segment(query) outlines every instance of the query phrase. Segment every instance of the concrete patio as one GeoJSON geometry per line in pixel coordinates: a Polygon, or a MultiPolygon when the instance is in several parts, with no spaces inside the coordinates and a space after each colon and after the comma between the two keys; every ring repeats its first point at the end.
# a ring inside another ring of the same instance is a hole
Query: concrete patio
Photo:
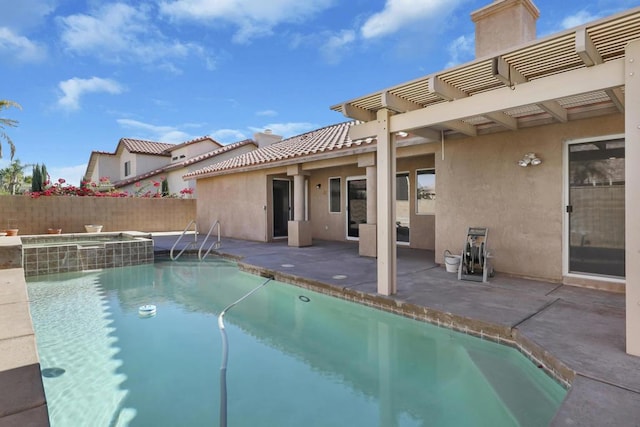
{"type": "MultiPolygon", "coordinates": [[[[532,360],[542,364],[556,376],[571,383],[569,393],[553,421],[552,426],[640,426],[640,358],[627,355],[625,351],[625,297],[620,294],[510,277],[498,274],[487,283],[458,281],[456,275],[435,264],[432,252],[398,247],[398,293],[390,298],[376,293],[376,259],[359,257],[357,243],[314,241],[313,246],[302,248],[289,247],[286,241],[262,243],[223,238],[222,247],[215,252],[219,255],[237,260],[241,268],[263,275],[272,275],[277,279],[409,316],[418,318],[517,346],[532,360]]],[[[154,242],[156,253],[168,252],[176,239],[176,235],[155,235],[154,242]]],[[[192,237],[182,243],[194,242],[192,237]]]]}

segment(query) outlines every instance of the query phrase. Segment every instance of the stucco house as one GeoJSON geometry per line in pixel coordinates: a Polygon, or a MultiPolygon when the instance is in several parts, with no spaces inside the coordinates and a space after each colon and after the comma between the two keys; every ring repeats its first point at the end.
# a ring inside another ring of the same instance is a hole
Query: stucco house
{"type": "Polygon", "coordinates": [[[199,195],[198,222],[221,221],[228,236],[264,241],[287,237],[290,246],[312,245],[312,239],[359,240],[360,254],[377,257],[378,292],[385,295],[396,293],[396,246],[402,244],[434,250],[436,262],[442,263],[444,250],[461,251],[468,227],[489,227],[488,243],[497,272],[627,293],[627,352],[640,355],[640,231],[640,202],[636,192],[640,184],[640,168],[627,166],[640,163],[640,29],[640,7],[536,40],[535,23],[540,13],[531,0],[497,0],[471,14],[476,26],[476,60],[333,105],[331,109],[357,121],[322,128],[185,175],[185,179],[196,179],[199,195]]]}
{"type": "Polygon", "coordinates": [[[256,133],[255,140],[249,139],[226,145],[221,144],[208,136],[201,137],[178,144],[173,144],[126,138],[121,138],[114,153],[92,151],[83,180],[99,183],[101,179],[108,178],[110,187],[133,194],[149,191],[156,192],[158,188],[153,187],[152,183],[167,180],[170,194],[178,194],[185,189],[191,189],[195,195],[195,185],[191,182],[185,182],[182,177],[192,171],[246,152],[256,149],[262,140],[282,139],[281,137],[268,133],[256,133]]]}

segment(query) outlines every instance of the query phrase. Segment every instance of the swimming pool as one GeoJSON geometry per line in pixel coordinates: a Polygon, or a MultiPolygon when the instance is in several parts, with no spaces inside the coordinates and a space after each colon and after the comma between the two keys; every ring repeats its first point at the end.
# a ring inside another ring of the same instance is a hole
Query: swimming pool
{"type": "MultiPolygon", "coordinates": [[[[228,386],[228,417],[230,426],[503,426],[547,426],[567,392],[515,349],[278,282],[272,281],[228,312],[224,318],[229,341],[228,386]]],[[[234,263],[218,259],[202,263],[188,260],[109,269],[86,273],[67,273],[29,278],[28,289],[52,426],[185,426],[218,425],[220,392],[221,339],[216,316],[227,306],[266,280],[237,270],[234,263]],[[141,319],[137,309],[144,304],[156,304],[157,315],[141,319]]]]}

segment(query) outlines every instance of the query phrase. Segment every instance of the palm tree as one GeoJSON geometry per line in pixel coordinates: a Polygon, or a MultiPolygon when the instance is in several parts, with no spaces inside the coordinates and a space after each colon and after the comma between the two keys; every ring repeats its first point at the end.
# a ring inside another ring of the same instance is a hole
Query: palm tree
{"type": "MultiPolygon", "coordinates": [[[[5,127],[16,127],[19,121],[12,119],[4,118],[0,117],[0,139],[4,139],[9,145],[11,154],[10,158],[12,161],[15,153],[15,146],[11,138],[5,132],[5,127]]],[[[7,100],[0,100],[0,111],[13,107],[21,109],[21,106],[17,103],[13,101],[7,100]]],[[[0,158],[2,158],[2,147],[0,143],[0,158]]]]}

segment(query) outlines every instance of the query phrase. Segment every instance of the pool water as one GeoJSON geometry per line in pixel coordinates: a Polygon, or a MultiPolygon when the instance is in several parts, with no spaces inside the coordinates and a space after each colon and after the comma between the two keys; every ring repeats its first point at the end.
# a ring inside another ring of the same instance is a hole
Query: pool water
{"type": "MultiPolygon", "coordinates": [[[[282,283],[272,281],[225,314],[225,324],[229,342],[227,381],[229,426],[510,426],[547,426],[567,392],[514,349],[282,283]]],[[[221,343],[216,317],[224,308],[266,280],[237,270],[235,263],[222,260],[198,262],[182,260],[80,273],[66,273],[28,278],[28,288],[51,423],[55,426],[215,426],[219,425],[221,343]],[[157,315],[141,319],[137,308],[147,304],[157,305],[157,315]]]]}

